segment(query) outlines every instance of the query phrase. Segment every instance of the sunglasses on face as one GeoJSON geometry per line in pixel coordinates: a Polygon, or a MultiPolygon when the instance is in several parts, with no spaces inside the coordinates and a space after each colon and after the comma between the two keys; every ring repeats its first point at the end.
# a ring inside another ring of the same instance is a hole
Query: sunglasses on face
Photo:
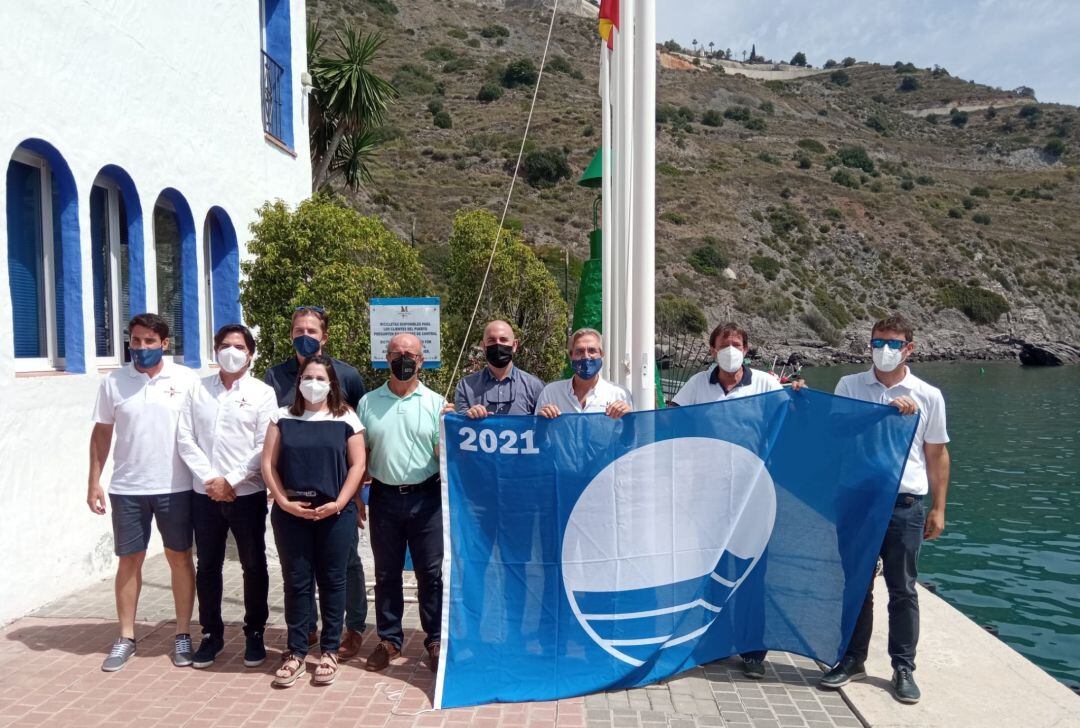
{"type": "Polygon", "coordinates": [[[901,350],[908,342],[904,340],[896,339],[884,339],[876,338],[871,340],[871,347],[875,349],[880,349],[886,346],[893,350],[901,350]]]}
{"type": "Polygon", "coordinates": [[[388,355],[388,361],[397,361],[402,359],[415,362],[421,357],[408,352],[402,353],[395,352],[388,355]]]}

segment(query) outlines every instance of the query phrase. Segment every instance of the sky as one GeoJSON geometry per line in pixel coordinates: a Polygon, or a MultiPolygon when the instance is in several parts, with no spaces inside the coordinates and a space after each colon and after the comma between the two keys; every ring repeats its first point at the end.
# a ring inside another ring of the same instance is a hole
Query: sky
{"type": "Polygon", "coordinates": [[[693,38],[703,45],[714,42],[717,49],[730,48],[736,61],[756,43],[757,53],[773,60],[789,60],[798,50],[806,53],[809,63],[820,67],[829,57],[839,61],[846,57],[891,64],[899,60],[921,67],[944,66],[953,76],[1008,90],[1024,85],[1035,89],[1039,101],[1080,105],[1080,0],[658,0],[657,5],[657,40],[674,39],[689,49],[693,38]]]}

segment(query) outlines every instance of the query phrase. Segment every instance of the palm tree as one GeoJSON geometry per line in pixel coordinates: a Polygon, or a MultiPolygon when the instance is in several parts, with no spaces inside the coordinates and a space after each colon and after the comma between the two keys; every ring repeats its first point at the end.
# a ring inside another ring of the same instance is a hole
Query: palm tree
{"type": "Polygon", "coordinates": [[[694,51],[695,56],[697,53],[697,48],[698,42],[696,38],[692,40],[692,44],[694,51]]]}
{"type": "Polygon", "coordinates": [[[714,42],[710,41],[708,45],[710,50],[710,57],[714,56],[714,51],[713,51],[715,44],[714,42]]]}
{"type": "Polygon", "coordinates": [[[324,184],[331,168],[343,170],[348,186],[357,186],[371,177],[366,163],[379,140],[378,129],[389,106],[399,96],[394,86],[371,70],[373,58],[386,41],[380,33],[359,34],[349,25],[343,31],[335,34],[340,47],[336,55],[323,55],[321,31],[316,27],[308,31],[309,70],[312,76],[311,115],[312,156],[315,167],[313,174],[313,189],[317,190],[324,184]],[[350,143],[342,144],[347,137],[350,143]]]}

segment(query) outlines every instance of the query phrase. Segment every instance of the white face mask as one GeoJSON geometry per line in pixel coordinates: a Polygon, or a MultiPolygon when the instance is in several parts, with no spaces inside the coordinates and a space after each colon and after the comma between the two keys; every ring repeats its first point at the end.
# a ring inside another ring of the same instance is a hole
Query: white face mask
{"type": "Polygon", "coordinates": [[[716,357],[716,361],[719,368],[728,373],[736,373],[744,363],[744,354],[742,350],[734,346],[729,346],[717,352],[716,357]]]}
{"type": "Polygon", "coordinates": [[[894,371],[903,361],[903,355],[902,350],[894,350],[886,346],[879,348],[872,349],[872,356],[875,368],[882,372],[888,373],[894,371]]]}
{"type": "Polygon", "coordinates": [[[324,401],[327,397],[331,387],[328,381],[310,379],[301,381],[300,386],[300,392],[307,401],[312,404],[318,404],[324,401]]]}
{"type": "Polygon", "coordinates": [[[218,351],[216,357],[218,363],[222,370],[233,375],[245,368],[249,362],[248,354],[232,346],[227,346],[218,351]]]}

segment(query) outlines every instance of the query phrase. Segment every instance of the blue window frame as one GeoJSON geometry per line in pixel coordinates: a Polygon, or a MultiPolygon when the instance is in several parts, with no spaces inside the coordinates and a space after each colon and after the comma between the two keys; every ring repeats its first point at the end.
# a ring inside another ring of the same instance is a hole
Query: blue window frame
{"type": "Polygon", "coordinates": [[[292,82],[292,63],[290,0],[262,0],[262,106],[264,131],[277,139],[290,149],[294,149],[292,82]]]}

